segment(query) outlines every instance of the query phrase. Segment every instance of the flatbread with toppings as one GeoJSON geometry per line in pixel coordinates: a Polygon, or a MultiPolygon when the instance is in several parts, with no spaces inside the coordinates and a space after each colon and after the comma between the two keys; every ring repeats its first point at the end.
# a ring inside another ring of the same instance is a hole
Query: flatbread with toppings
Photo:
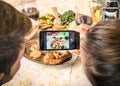
{"type": "Polygon", "coordinates": [[[61,51],[40,51],[39,48],[39,39],[37,38],[35,39],[33,39],[28,42],[27,42],[25,50],[25,57],[26,57],[33,61],[44,64],[49,65],[56,65],[61,64],[71,59],[72,58],[72,54],[68,51],[67,50],[61,51]]]}

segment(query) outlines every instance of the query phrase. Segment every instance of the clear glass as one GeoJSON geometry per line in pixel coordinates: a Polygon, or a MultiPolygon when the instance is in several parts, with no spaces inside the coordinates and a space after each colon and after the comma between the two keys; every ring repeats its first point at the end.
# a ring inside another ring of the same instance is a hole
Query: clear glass
{"type": "Polygon", "coordinates": [[[36,0],[21,0],[21,1],[17,8],[18,8],[18,10],[22,12],[29,17],[35,20],[38,20],[40,13],[36,4],[36,0]]]}
{"type": "Polygon", "coordinates": [[[89,6],[91,10],[92,19],[93,21],[92,25],[93,25],[102,20],[102,17],[103,13],[102,15],[103,11],[102,13],[103,9],[103,4],[101,0],[94,0],[89,2],[89,6]]]}
{"type": "Polygon", "coordinates": [[[84,24],[91,25],[92,23],[92,18],[90,16],[83,14],[76,14],[76,16],[75,21],[77,25],[84,24]]]}
{"type": "Polygon", "coordinates": [[[75,21],[76,25],[79,25],[83,23],[84,24],[91,25],[92,24],[92,20],[91,13],[89,8],[87,8],[82,10],[76,11],[75,21]]]}

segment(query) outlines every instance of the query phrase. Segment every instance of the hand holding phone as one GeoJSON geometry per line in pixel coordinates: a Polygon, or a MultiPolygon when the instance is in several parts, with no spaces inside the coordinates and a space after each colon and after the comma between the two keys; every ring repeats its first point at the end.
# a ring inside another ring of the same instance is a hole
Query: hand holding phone
{"type": "Polygon", "coordinates": [[[74,31],[70,30],[54,30],[56,31],[51,30],[47,31],[49,30],[45,31],[41,31],[39,32],[39,36],[40,50],[68,50],[79,49],[80,45],[80,36],[79,32],[74,31]]]}

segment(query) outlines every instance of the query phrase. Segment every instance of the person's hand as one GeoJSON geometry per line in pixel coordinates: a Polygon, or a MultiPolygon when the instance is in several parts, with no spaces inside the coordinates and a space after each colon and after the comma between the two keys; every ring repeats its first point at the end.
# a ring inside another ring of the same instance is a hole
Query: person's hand
{"type": "Polygon", "coordinates": [[[80,26],[79,24],[80,34],[85,35],[86,35],[86,33],[90,27],[89,25],[85,24],[81,24],[80,26]]]}
{"type": "Polygon", "coordinates": [[[81,37],[83,37],[87,34],[86,33],[90,27],[89,25],[85,24],[81,24],[78,26],[76,26],[69,29],[79,32],[81,37]]]}
{"type": "MultiPolygon", "coordinates": [[[[84,38],[86,34],[86,33],[90,27],[90,26],[86,24],[82,24],[78,26],[73,28],[72,30],[79,32],[80,32],[80,38],[84,38]]],[[[80,52],[80,48],[79,50],[72,50],[72,53],[79,54],[80,54],[81,50],[80,52]]],[[[81,46],[81,45],[80,44],[80,46],[81,46]]]]}

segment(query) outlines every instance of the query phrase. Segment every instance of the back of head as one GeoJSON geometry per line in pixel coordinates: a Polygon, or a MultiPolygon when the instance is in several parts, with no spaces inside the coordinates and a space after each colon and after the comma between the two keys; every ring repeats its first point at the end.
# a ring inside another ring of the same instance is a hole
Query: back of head
{"type": "Polygon", "coordinates": [[[84,66],[86,74],[88,78],[94,86],[120,86],[120,20],[115,19],[113,20],[102,21],[97,24],[89,29],[89,31],[88,31],[82,47],[83,48],[83,52],[84,58],[82,59],[86,59],[84,61],[84,66]]]}
{"type": "Polygon", "coordinates": [[[11,35],[11,38],[15,33],[16,35],[16,37],[20,37],[25,36],[26,33],[30,30],[32,26],[31,22],[27,16],[21,13],[9,4],[1,0],[0,1],[0,36],[9,35],[11,35]]]}
{"type": "Polygon", "coordinates": [[[9,74],[11,66],[14,64],[18,57],[18,55],[20,51],[22,48],[22,44],[24,44],[25,38],[24,40],[24,36],[28,33],[32,26],[30,19],[25,15],[16,10],[16,9],[9,4],[1,0],[0,1],[0,73],[2,73],[9,74]]]}

